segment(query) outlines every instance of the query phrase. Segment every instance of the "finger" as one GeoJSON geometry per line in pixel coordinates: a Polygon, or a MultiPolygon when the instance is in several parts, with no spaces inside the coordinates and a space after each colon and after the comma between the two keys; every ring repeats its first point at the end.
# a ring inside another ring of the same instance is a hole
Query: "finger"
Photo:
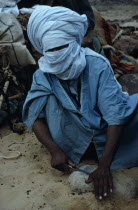
{"type": "Polygon", "coordinates": [[[103,196],[106,197],[108,196],[108,181],[107,177],[104,177],[104,185],[103,196]]]}
{"type": "Polygon", "coordinates": [[[63,172],[67,173],[71,170],[70,169],[67,164],[63,164],[63,172]]]}
{"type": "Polygon", "coordinates": [[[68,160],[68,164],[72,166],[72,167],[76,167],[76,163],[75,165],[71,160],[68,160]]]}
{"type": "Polygon", "coordinates": [[[112,194],[113,191],[113,179],[111,174],[109,177],[109,189],[112,194]]]}
{"type": "Polygon", "coordinates": [[[93,182],[93,176],[92,178],[91,174],[87,180],[85,180],[85,183],[89,184],[89,183],[93,182]]]}
{"type": "Polygon", "coordinates": [[[94,184],[94,191],[96,198],[98,198],[99,192],[99,180],[97,179],[95,179],[93,180],[94,184]]]}
{"type": "Polygon", "coordinates": [[[99,179],[98,192],[98,196],[99,200],[102,200],[103,198],[104,184],[103,178],[101,178],[99,179]]]}
{"type": "Polygon", "coordinates": [[[52,167],[54,168],[62,172],[63,172],[63,167],[60,165],[56,165],[58,166],[52,167]]]}
{"type": "Polygon", "coordinates": [[[65,164],[59,164],[61,165],[56,165],[54,168],[62,172],[67,172],[69,169],[67,165],[65,164]],[[66,166],[65,167],[65,165],[66,165],[66,166]]]}

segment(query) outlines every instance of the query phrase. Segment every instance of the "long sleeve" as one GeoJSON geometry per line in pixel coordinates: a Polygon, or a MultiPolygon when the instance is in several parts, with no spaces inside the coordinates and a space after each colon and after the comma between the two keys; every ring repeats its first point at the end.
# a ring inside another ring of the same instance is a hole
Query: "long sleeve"
{"type": "Polygon", "coordinates": [[[42,73],[43,72],[39,70],[34,74],[33,79],[32,86],[30,91],[29,91],[24,104],[23,109],[22,115],[23,119],[23,121],[27,126],[30,129],[32,129],[33,123],[34,123],[36,119],[42,117],[43,111],[42,111],[47,102],[48,96],[53,93],[52,92],[51,88],[46,76],[42,73]]]}
{"type": "Polygon", "coordinates": [[[137,105],[137,102],[134,100],[133,102],[133,95],[132,97],[130,96],[126,93],[122,92],[122,89],[120,85],[115,78],[113,72],[111,68],[108,64],[104,63],[105,66],[103,71],[101,73],[99,79],[98,99],[98,105],[104,119],[109,125],[118,125],[126,123],[133,113],[137,105]]]}

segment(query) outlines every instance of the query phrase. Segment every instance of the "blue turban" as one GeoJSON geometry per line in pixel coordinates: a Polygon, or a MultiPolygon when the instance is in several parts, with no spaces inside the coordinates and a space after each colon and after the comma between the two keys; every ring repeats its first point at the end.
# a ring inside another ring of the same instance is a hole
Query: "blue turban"
{"type": "Polygon", "coordinates": [[[88,24],[86,15],[80,15],[73,11],[69,9],[62,7],[61,7],[40,6],[33,12],[29,20],[28,27],[28,35],[31,42],[36,49],[39,53],[43,54],[43,50],[47,51],[47,50],[64,45],[68,44],[75,40],[76,40],[79,45],[81,45],[81,43],[87,30],[88,24]]]}
{"type": "Polygon", "coordinates": [[[27,29],[28,35],[31,42],[35,48],[38,52],[44,55],[39,61],[39,68],[43,71],[49,73],[54,74],[58,77],[64,80],[77,78],[84,69],[86,65],[85,53],[85,49],[80,47],[88,26],[87,19],[86,15],[81,15],[69,9],[62,7],[39,6],[35,9],[30,18],[27,29]],[[60,50],[56,52],[49,52],[48,50],[59,47],[64,45],[68,45],[68,47],[64,49],[60,50]]]}

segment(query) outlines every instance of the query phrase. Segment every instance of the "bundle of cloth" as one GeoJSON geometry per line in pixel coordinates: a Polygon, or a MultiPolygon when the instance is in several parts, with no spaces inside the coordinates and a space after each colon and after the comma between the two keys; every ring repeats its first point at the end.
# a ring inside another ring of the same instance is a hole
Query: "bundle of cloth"
{"type": "Polygon", "coordinates": [[[95,11],[94,10],[95,22],[95,27],[94,31],[96,36],[98,37],[106,55],[110,62],[114,71],[116,78],[118,78],[123,75],[127,74],[131,74],[135,73],[135,64],[134,60],[129,57],[126,53],[119,50],[114,47],[114,45],[115,43],[122,34],[123,32],[124,31],[120,29],[119,25],[115,24],[112,24],[107,21],[101,16],[99,12],[95,11]]]}
{"type": "Polygon", "coordinates": [[[1,0],[0,3],[0,14],[2,12],[6,13],[10,13],[17,17],[19,14],[19,10],[17,4],[17,3],[21,1],[22,0],[1,0]]]}
{"type": "MultiPolygon", "coordinates": [[[[0,13],[0,47],[6,47],[11,65],[18,66],[26,66],[30,64],[35,64],[35,61],[27,48],[25,44],[25,40],[24,38],[23,31],[20,24],[16,18],[13,14],[5,13],[1,12],[3,13],[0,13]]],[[[1,63],[1,58],[0,60],[0,65],[1,63]]]]}

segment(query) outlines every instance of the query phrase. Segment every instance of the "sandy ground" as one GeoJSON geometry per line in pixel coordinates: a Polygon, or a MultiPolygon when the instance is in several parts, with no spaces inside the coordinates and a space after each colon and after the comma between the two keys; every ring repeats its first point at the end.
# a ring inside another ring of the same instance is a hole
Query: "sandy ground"
{"type": "Polygon", "coordinates": [[[138,2],[136,6],[132,5],[117,4],[111,4],[111,2],[108,6],[100,5],[96,5],[94,6],[102,15],[106,20],[115,21],[125,22],[129,21],[132,17],[138,15],[138,2]]]}
{"type": "MultiPolygon", "coordinates": [[[[13,151],[20,151],[22,155],[17,159],[12,160],[8,160],[0,159],[0,210],[29,210],[33,209],[35,210],[39,209],[52,210],[116,210],[138,210],[138,199],[128,201],[118,200],[109,199],[101,202],[97,201],[92,193],[78,194],[71,191],[68,184],[68,179],[69,175],[66,175],[55,170],[50,167],[50,156],[48,152],[36,139],[33,133],[27,132],[25,134],[21,135],[11,133],[8,128],[2,128],[0,131],[0,152],[13,151]]],[[[120,19],[126,19],[131,13],[131,16],[136,15],[136,9],[133,5],[131,11],[129,6],[125,6],[123,12],[121,7],[118,4],[115,8],[111,7],[109,9],[104,7],[99,7],[103,14],[106,18],[111,20],[120,19]]],[[[127,170],[121,172],[129,175],[138,179],[138,168],[135,168],[127,170]]],[[[82,163],[85,164],[86,162],[82,163]]]]}
{"type": "MultiPolygon", "coordinates": [[[[8,160],[1,159],[0,164],[0,210],[29,210],[33,209],[35,210],[39,209],[52,210],[97,210],[138,210],[138,200],[132,200],[128,201],[118,200],[109,199],[101,202],[97,201],[92,193],[87,193],[83,194],[73,193],[70,189],[68,183],[68,179],[69,175],[64,174],[55,170],[50,167],[50,156],[48,152],[36,139],[33,133],[27,132],[24,135],[10,134],[0,139],[0,144],[1,152],[10,151],[20,151],[22,154],[18,159],[8,160]]],[[[125,174],[126,173],[138,179],[137,168],[132,168],[134,169],[125,170],[125,174]]],[[[85,164],[86,162],[82,163],[85,164]]]]}

